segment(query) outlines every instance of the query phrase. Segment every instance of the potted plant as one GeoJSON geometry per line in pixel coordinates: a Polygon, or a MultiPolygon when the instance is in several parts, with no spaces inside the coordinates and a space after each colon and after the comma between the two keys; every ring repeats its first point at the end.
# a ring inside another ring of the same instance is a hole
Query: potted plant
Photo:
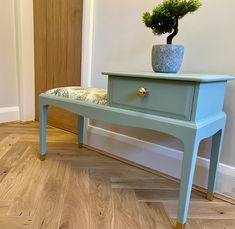
{"type": "Polygon", "coordinates": [[[171,34],[167,38],[167,44],[163,45],[153,45],[152,50],[152,67],[155,72],[175,73],[179,70],[183,60],[184,51],[184,47],[181,45],[173,45],[172,42],[173,39],[178,33],[179,20],[189,13],[196,11],[203,4],[198,0],[164,0],[161,4],[157,5],[153,10],[152,14],[146,11],[143,15],[143,21],[147,27],[151,28],[155,36],[169,33],[171,34]]]}

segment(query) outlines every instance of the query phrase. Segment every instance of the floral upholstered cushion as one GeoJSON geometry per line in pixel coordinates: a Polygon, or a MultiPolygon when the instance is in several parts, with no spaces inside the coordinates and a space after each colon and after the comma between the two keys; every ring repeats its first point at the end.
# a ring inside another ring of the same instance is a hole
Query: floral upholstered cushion
{"type": "Polygon", "coordinates": [[[46,94],[63,97],[76,100],[82,101],[99,104],[104,105],[108,104],[107,103],[107,91],[106,89],[94,88],[90,88],[74,86],[75,87],[65,87],[55,88],[47,91],[46,94]]]}

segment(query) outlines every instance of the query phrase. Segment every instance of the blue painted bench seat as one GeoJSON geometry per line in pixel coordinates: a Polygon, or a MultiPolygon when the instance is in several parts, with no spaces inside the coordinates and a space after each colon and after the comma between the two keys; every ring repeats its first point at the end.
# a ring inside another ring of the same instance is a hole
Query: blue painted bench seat
{"type": "Polygon", "coordinates": [[[226,119],[226,115],[223,111],[223,104],[227,81],[235,78],[230,76],[196,75],[191,74],[183,75],[178,74],[142,73],[121,73],[109,72],[108,92],[104,89],[76,87],[70,87],[56,88],[40,94],[40,157],[42,161],[45,157],[46,153],[46,131],[48,106],[52,105],[69,111],[78,115],[80,120],[79,135],[79,145],[83,145],[83,139],[84,117],[91,118],[111,123],[154,130],[171,135],[181,140],[184,146],[184,151],[181,172],[181,179],[177,221],[176,229],[180,229],[185,228],[188,212],[193,179],[199,145],[202,139],[212,136],[211,159],[209,173],[207,199],[212,200],[214,194],[217,169],[220,157],[226,119]],[[143,97],[137,97],[137,92],[141,86],[149,90],[149,94],[143,97]],[[156,106],[154,112],[149,112],[150,104],[156,106]],[[178,116],[173,112],[178,109],[183,116],[178,116]]]}

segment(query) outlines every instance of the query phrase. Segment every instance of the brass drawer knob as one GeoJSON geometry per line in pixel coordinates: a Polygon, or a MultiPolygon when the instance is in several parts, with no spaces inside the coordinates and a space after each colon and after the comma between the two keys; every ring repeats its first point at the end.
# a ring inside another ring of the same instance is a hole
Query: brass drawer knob
{"type": "Polygon", "coordinates": [[[148,95],[149,94],[149,90],[146,88],[142,87],[138,89],[138,95],[143,97],[148,95]]]}

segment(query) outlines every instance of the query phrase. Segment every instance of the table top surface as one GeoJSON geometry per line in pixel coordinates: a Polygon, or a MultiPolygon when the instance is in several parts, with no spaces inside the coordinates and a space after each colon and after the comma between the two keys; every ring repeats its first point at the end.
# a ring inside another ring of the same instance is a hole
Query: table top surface
{"type": "Polygon", "coordinates": [[[221,81],[234,80],[235,78],[235,77],[227,75],[223,75],[203,74],[186,74],[166,73],[156,73],[151,71],[137,72],[130,72],[106,71],[101,73],[104,75],[121,76],[139,78],[161,79],[168,80],[190,81],[199,82],[216,82],[221,81]]]}

